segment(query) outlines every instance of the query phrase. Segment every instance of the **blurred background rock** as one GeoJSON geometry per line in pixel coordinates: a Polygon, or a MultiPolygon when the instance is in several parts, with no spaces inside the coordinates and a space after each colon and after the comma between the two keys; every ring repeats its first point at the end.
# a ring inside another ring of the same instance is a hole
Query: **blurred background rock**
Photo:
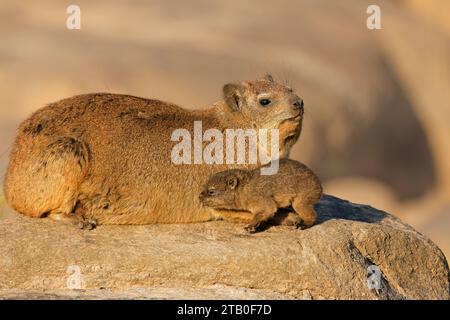
{"type": "Polygon", "coordinates": [[[256,78],[269,71],[280,81],[289,83],[305,100],[306,116],[303,134],[290,156],[309,164],[323,180],[326,192],[357,202],[369,204],[397,215],[433,240],[450,256],[450,28],[450,0],[368,1],[364,0],[328,1],[323,0],[231,1],[225,0],[165,1],[81,1],[26,1],[0,0],[0,174],[3,178],[10,148],[18,123],[42,105],[76,94],[92,92],[115,92],[162,99],[190,108],[201,108],[221,98],[221,86],[227,82],[256,78]],[[81,6],[81,30],[67,30],[66,25],[66,9],[71,3],[81,6]],[[368,4],[380,5],[382,30],[368,30],[366,26],[368,4]]]}

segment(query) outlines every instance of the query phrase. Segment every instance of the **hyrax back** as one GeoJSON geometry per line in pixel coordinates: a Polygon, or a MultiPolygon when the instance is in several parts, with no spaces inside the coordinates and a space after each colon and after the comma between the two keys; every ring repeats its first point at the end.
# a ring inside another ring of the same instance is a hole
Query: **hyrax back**
{"type": "Polygon", "coordinates": [[[253,219],[246,228],[249,232],[254,232],[265,222],[273,218],[278,209],[291,206],[298,215],[297,224],[306,227],[312,226],[316,220],[314,205],[320,198],[322,194],[322,187],[318,178],[308,167],[301,163],[290,159],[280,159],[279,164],[279,169],[277,173],[272,175],[261,175],[261,168],[250,170],[237,169],[220,172],[210,177],[206,183],[200,197],[203,205],[217,209],[234,210],[244,210],[253,213],[253,219]]]}
{"type": "Polygon", "coordinates": [[[211,128],[224,132],[227,128],[258,129],[280,129],[280,156],[285,157],[299,136],[302,124],[303,104],[300,98],[289,88],[273,81],[271,77],[259,80],[225,85],[223,89],[224,99],[205,110],[190,111],[166,102],[125,95],[101,93],[75,96],[49,105],[37,111],[20,125],[12,151],[4,183],[6,200],[15,210],[32,217],[71,217],[79,215],[102,224],[182,223],[204,221],[217,217],[216,211],[201,206],[198,196],[203,183],[211,174],[231,168],[254,168],[257,164],[232,165],[224,164],[174,164],[171,159],[171,151],[178,141],[172,141],[172,133],[178,129],[187,129],[193,137],[194,121],[201,121],[204,131],[211,128]]]}

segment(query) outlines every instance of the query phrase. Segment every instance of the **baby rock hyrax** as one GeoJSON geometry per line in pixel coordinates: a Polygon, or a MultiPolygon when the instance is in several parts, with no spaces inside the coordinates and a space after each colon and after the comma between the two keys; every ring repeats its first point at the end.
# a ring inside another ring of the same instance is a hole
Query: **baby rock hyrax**
{"type": "Polygon", "coordinates": [[[301,163],[290,159],[281,159],[279,163],[279,169],[277,173],[272,175],[262,175],[260,168],[251,170],[233,169],[213,174],[206,183],[200,195],[200,199],[204,206],[225,210],[240,210],[249,211],[253,216],[251,223],[244,228],[249,232],[256,232],[263,223],[273,218],[279,208],[285,208],[291,206],[297,215],[297,220],[293,224],[297,226],[310,227],[316,222],[316,213],[313,205],[320,199],[322,193],[322,187],[318,178],[308,167],[301,163]]]}

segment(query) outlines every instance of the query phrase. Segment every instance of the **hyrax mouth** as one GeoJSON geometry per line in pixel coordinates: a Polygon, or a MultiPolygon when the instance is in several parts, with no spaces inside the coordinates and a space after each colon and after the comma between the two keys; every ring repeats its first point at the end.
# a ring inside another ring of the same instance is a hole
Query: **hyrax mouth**
{"type": "Polygon", "coordinates": [[[298,137],[300,129],[300,123],[301,115],[298,115],[294,117],[286,120],[281,123],[279,127],[279,131],[280,137],[284,143],[295,141],[298,137]]]}
{"type": "Polygon", "coordinates": [[[284,119],[286,120],[281,121],[281,125],[286,125],[295,126],[299,124],[302,118],[302,115],[300,114],[293,116],[289,118],[284,119]]]}
{"type": "Polygon", "coordinates": [[[297,138],[297,132],[296,134],[295,132],[290,134],[284,139],[284,143],[287,144],[288,144],[295,141],[297,138]]]}

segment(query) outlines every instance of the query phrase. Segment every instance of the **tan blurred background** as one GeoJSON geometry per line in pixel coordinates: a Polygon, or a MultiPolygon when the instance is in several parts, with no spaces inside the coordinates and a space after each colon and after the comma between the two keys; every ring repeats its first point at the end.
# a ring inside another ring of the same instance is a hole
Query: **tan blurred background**
{"type": "MultiPolygon", "coordinates": [[[[324,183],[326,192],[357,202],[366,203],[393,213],[431,238],[450,256],[450,18],[450,0],[367,1],[363,0],[243,1],[220,0],[170,1],[80,1],[26,1],[0,0],[0,175],[2,179],[17,125],[32,112],[43,105],[71,95],[92,92],[115,92],[162,99],[190,108],[205,106],[221,98],[221,86],[228,82],[256,78],[269,71],[280,81],[288,82],[305,99],[306,117],[303,134],[291,156],[305,162],[316,171],[324,183]],[[71,3],[81,6],[81,30],[67,30],[66,25],[66,9],[71,3]],[[368,4],[378,4],[381,8],[382,30],[368,30],[366,26],[368,4]]],[[[2,217],[9,212],[3,204],[2,217]]]]}

